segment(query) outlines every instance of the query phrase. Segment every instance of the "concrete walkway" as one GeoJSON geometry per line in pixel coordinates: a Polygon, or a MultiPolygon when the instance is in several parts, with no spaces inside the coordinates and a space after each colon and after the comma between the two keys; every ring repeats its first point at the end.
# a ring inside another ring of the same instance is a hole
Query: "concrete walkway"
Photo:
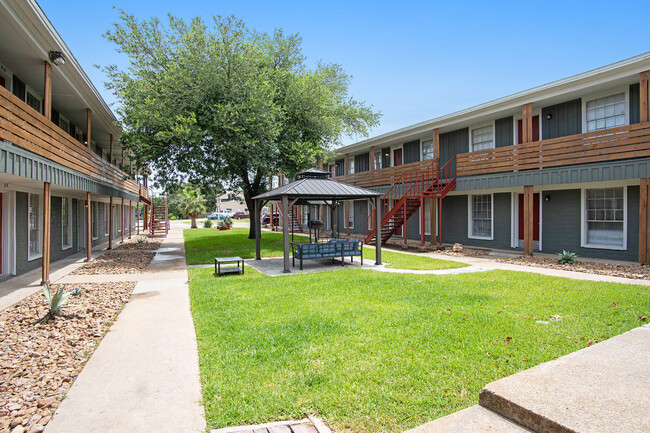
{"type": "MultiPolygon", "coordinates": [[[[203,432],[206,426],[202,406],[196,338],[190,310],[182,230],[171,230],[153,261],[144,274],[136,274],[138,282],[130,300],[77,379],[46,429],[45,433],[103,432],[203,432]]],[[[61,281],[78,281],[78,277],[86,281],[114,281],[123,276],[108,275],[103,276],[68,276],[61,281]]],[[[118,281],[130,280],[122,278],[118,281]]]]}

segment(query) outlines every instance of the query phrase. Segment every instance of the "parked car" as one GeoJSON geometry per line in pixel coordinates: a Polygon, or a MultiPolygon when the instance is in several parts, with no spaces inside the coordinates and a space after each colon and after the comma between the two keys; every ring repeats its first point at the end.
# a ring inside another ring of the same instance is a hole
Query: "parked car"
{"type": "MultiPolygon", "coordinates": [[[[263,212],[261,220],[261,224],[270,224],[270,212],[263,212]]],[[[277,225],[279,224],[279,213],[275,212],[274,211],[274,216],[273,221],[274,219],[274,224],[277,225]]]]}
{"type": "Polygon", "coordinates": [[[238,211],[234,213],[233,218],[235,219],[239,219],[250,218],[250,214],[247,210],[245,211],[238,211]]]}
{"type": "Polygon", "coordinates": [[[220,212],[214,212],[208,216],[208,219],[215,220],[219,220],[227,218],[232,218],[233,214],[232,212],[222,211],[220,212]]]}
{"type": "Polygon", "coordinates": [[[219,213],[216,212],[209,214],[207,218],[210,220],[216,220],[220,219],[219,217],[219,213]]]}

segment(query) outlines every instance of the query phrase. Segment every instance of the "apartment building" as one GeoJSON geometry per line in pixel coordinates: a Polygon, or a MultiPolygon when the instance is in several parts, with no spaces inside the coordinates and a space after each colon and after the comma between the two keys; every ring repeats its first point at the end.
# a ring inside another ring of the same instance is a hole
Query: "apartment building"
{"type": "MultiPolygon", "coordinates": [[[[339,181],[377,190],[385,194],[382,210],[382,239],[416,239],[423,243],[453,243],[497,249],[552,253],[570,249],[581,256],[648,263],[650,252],[648,183],[650,176],[650,122],[649,104],[650,52],[470,108],[403,128],[338,149],[335,157],[323,166],[339,181]]],[[[339,215],[347,233],[365,235],[369,242],[375,232],[366,201],[349,202],[339,215]]],[[[325,214],[327,226],[332,218],[325,214]]]]}
{"type": "Polygon", "coordinates": [[[85,250],[89,260],[92,248],[107,243],[111,249],[114,240],[121,241],[135,233],[136,211],[141,202],[149,203],[146,188],[139,185],[119,142],[121,132],[110,109],[37,3],[32,0],[0,0],[0,131],[0,279],[41,268],[43,282],[49,281],[49,267],[51,262],[85,250]]]}

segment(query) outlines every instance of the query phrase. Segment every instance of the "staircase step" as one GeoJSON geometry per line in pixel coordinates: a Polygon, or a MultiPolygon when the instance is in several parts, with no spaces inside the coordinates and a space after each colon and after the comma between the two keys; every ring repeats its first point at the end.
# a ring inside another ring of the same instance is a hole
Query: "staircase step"
{"type": "Polygon", "coordinates": [[[648,395],[650,382],[650,325],[645,325],[573,353],[489,384],[480,392],[479,399],[480,405],[536,432],[650,432],[650,401],[648,395]]]}
{"type": "Polygon", "coordinates": [[[433,421],[410,430],[404,433],[485,433],[524,433],[530,431],[504,418],[497,414],[478,405],[471,407],[433,421]]]}

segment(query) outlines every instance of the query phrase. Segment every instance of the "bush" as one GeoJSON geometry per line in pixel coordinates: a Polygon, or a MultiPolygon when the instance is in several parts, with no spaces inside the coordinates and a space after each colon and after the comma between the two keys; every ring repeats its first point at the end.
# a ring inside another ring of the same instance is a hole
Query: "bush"
{"type": "Polygon", "coordinates": [[[575,253],[563,250],[561,253],[558,253],[558,263],[563,264],[574,264],[578,262],[577,258],[577,254],[575,253]]]}
{"type": "Polygon", "coordinates": [[[212,226],[212,221],[210,219],[206,219],[203,224],[203,227],[206,228],[211,228],[212,226]]]}

